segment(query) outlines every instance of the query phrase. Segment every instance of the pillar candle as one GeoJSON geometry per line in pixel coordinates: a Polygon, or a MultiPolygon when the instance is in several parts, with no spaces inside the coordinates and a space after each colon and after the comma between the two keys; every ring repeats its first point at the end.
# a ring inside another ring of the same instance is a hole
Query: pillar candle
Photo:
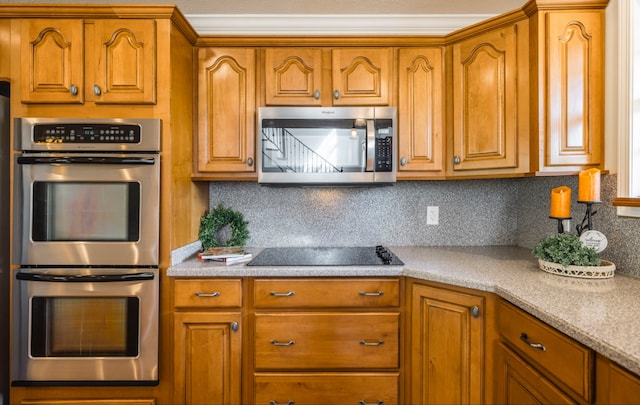
{"type": "Polygon", "coordinates": [[[591,169],[585,170],[579,173],[578,196],[578,201],[583,202],[600,202],[600,170],[592,167],[591,169]]]}
{"type": "Polygon", "coordinates": [[[550,212],[549,216],[555,218],[570,218],[571,193],[571,189],[566,186],[561,186],[551,190],[551,197],[550,212]]]}

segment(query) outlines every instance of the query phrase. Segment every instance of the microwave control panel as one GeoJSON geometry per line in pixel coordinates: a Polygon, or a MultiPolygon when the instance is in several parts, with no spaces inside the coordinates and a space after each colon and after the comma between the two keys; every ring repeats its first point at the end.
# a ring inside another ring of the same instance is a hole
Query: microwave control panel
{"type": "Polygon", "coordinates": [[[392,160],[392,136],[385,136],[383,137],[376,137],[375,142],[375,171],[380,172],[391,172],[393,163],[392,160]]]}

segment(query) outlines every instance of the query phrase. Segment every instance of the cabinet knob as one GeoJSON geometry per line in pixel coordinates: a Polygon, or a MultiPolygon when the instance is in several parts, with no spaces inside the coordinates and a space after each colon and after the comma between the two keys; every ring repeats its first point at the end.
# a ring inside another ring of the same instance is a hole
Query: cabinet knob
{"type": "Polygon", "coordinates": [[[70,94],[74,96],[76,96],[78,93],[78,89],[76,85],[75,84],[71,84],[69,90],[70,94]]]}
{"type": "Polygon", "coordinates": [[[461,163],[461,161],[460,157],[456,155],[456,156],[453,157],[453,161],[454,165],[457,165],[461,163]]]}
{"type": "Polygon", "coordinates": [[[400,165],[404,167],[405,165],[406,167],[407,162],[407,158],[403,156],[404,157],[401,157],[400,161],[400,165]]]}
{"type": "Polygon", "coordinates": [[[247,165],[250,167],[252,167],[254,163],[254,161],[252,157],[249,157],[247,160],[247,165]]]}
{"type": "Polygon", "coordinates": [[[334,99],[336,99],[336,100],[340,98],[340,94],[339,90],[335,90],[333,94],[334,95],[334,99]]]}
{"type": "Polygon", "coordinates": [[[93,91],[96,96],[100,96],[102,93],[100,86],[96,84],[94,84],[93,89],[93,91]]]}
{"type": "Polygon", "coordinates": [[[231,330],[234,332],[238,332],[239,328],[239,326],[238,322],[232,322],[231,325],[231,330]]]}
{"type": "Polygon", "coordinates": [[[480,310],[479,310],[478,306],[473,306],[471,309],[471,313],[473,318],[478,318],[480,314],[480,310]]]}
{"type": "Polygon", "coordinates": [[[321,94],[319,90],[316,89],[313,94],[314,99],[318,100],[319,99],[320,99],[321,94]]]}

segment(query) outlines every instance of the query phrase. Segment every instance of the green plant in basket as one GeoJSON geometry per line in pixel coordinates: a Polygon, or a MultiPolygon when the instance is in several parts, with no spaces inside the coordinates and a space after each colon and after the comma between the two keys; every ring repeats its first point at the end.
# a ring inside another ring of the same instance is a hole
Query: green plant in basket
{"type": "Polygon", "coordinates": [[[598,252],[593,248],[585,246],[577,235],[565,233],[561,233],[548,236],[540,241],[533,249],[532,254],[539,259],[549,262],[561,264],[566,267],[570,265],[579,266],[599,266],[601,262],[598,252]]]}
{"type": "Polygon", "coordinates": [[[214,247],[244,246],[249,237],[249,232],[247,228],[248,221],[244,221],[243,214],[230,208],[226,208],[219,204],[216,208],[205,213],[200,220],[199,233],[199,239],[202,243],[204,250],[214,247]],[[227,241],[219,240],[219,232],[228,225],[232,233],[227,241]]]}

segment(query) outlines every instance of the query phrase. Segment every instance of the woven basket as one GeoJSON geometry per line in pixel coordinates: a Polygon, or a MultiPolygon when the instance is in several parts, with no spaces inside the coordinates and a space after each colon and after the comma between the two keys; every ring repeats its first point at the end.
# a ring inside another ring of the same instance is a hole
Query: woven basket
{"type": "Polygon", "coordinates": [[[570,265],[566,267],[561,264],[545,261],[541,259],[538,259],[540,269],[548,273],[570,277],[593,279],[604,279],[613,277],[616,268],[615,264],[606,260],[601,260],[601,266],[578,266],[570,265]]]}

